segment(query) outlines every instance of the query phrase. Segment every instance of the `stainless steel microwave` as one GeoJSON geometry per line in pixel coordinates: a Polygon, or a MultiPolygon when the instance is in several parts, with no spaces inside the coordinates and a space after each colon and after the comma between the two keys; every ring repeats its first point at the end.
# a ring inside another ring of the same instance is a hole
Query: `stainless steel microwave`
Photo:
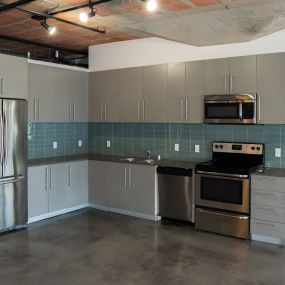
{"type": "Polygon", "coordinates": [[[259,99],[257,94],[238,94],[234,95],[204,95],[204,123],[223,124],[255,124],[258,122],[259,110],[259,99]]]}

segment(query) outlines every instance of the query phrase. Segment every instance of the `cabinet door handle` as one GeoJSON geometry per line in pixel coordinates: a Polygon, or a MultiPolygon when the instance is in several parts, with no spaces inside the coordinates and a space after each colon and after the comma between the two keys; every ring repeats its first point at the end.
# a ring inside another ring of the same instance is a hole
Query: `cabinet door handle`
{"type": "Polygon", "coordinates": [[[127,166],[124,166],[124,173],[125,177],[124,175],[125,179],[125,189],[127,189],[127,166]]]}
{"type": "Polygon", "coordinates": [[[104,116],[105,122],[107,119],[107,101],[105,98],[105,104],[104,108],[105,114],[104,113],[105,118],[104,116]]]}
{"type": "Polygon", "coordinates": [[[68,184],[70,188],[71,186],[71,165],[69,165],[68,168],[68,184]]]}
{"type": "Polygon", "coordinates": [[[36,120],[36,98],[34,98],[33,103],[33,119],[36,120]]]}
{"type": "Polygon", "coordinates": [[[257,107],[258,105],[257,110],[257,120],[260,121],[261,121],[261,97],[258,93],[257,98],[257,107]]]}
{"type": "Polygon", "coordinates": [[[100,116],[100,120],[103,121],[103,100],[101,100],[100,105],[100,112],[101,110],[100,116]]]}
{"type": "Polygon", "coordinates": [[[45,168],[45,189],[47,192],[48,188],[48,168],[45,168]]]}
{"type": "Polygon", "coordinates": [[[185,118],[187,122],[188,119],[188,98],[186,95],[185,100],[185,118]]]}
{"type": "Polygon", "coordinates": [[[71,100],[69,100],[69,121],[71,121],[71,100]]]}
{"type": "Polygon", "coordinates": [[[142,99],[138,100],[138,120],[140,120],[141,114],[141,100],[142,99]]]}
{"type": "Polygon", "coordinates": [[[129,167],[128,176],[129,174],[128,179],[128,183],[129,183],[128,187],[130,190],[132,181],[131,178],[131,167],[129,167]]]}
{"type": "Polygon", "coordinates": [[[37,116],[39,122],[40,119],[40,98],[38,98],[37,101],[38,102],[37,107],[37,116]]]}
{"type": "Polygon", "coordinates": [[[228,76],[225,76],[224,79],[224,89],[226,93],[228,90],[228,76]]]}
{"type": "Polygon", "coordinates": [[[73,121],[75,121],[75,118],[76,106],[75,100],[73,100],[73,121]]]}
{"type": "Polygon", "coordinates": [[[143,99],[142,109],[144,110],[142,110],[143,116],[143,122],[145,119],[145,99],[143,99]]]}
{"type": "Polygon", "coordinates": [[[231,74],[230,79],[230,91],[233,91],[234,90],[233,83],[233,77],[231,74]]]}
{"type": "Polygon", "coordinates": [[[52,170],[50,166],[49,171],[49,188],[51,191],[52,187],[52,170]]]}
{"type": "Polygon", "coordinates": [[[184,98],[182,97],[181,97],[180,102],[180,120],[183,121],[183,111],[184,107],[183,109],[184,102],[184,98]]]}
{"type": "Polygon", "coordinates": [[[1,95],[5,94],[4,93],[4,80],[5,79],[1,78],[1,95]]]}

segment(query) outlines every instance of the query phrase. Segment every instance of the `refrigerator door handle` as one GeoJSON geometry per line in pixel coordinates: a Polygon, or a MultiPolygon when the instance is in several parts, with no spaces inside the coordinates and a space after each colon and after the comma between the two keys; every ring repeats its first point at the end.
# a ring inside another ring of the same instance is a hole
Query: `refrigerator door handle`
{"type": "Polygon", "coordinates": [[[6,110],[4,110],[3,115],[3,163],[6,167],[7,163],[7,151],[8,153],[7,146],[8,148],[7,139],[7,114],[6,110]]]}
{"type": "Polygon", "coordinates": [[[0,162],[1,166],[3,163],[3,146],[4,148],[3,139],[3,132],[2,130],[4,129],[3,122],[3,117],[4,116],[0,115],[0,162]]]}
{"type": "Polygon", "coordinates": [[[0,181],[0,185],[13,183],[18,182],[19,182],[25,179],[25,176],[21,175],[20,176],[16,176],[2,179],[0,181]]]}

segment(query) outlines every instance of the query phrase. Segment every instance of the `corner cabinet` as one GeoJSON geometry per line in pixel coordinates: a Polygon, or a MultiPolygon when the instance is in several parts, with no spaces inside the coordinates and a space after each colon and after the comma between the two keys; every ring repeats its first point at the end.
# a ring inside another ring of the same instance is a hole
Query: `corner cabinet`
{"type": "Polygon", "coordinates": [[[38,220],[73,210],[87,205],[88,201],[88,161],[75,161],[77,162],[63,163],[40,166],[28,167],[28,216],[31,221],[38,220]]]}
{"type": "Polygon", "coordinates": [[[157,212],[156,175],[156,166],[151,166],[139,165],[97,161],[90,161],[89,168],[89,193],[90,201],[94,207],[100,208],[114,212],[155,220],[157,212]],[[111,179],[106,178],[106,173],[112,177],[111,179]]]}
{"type": "Polygon", "coordinates": [[[0,97],[8,98],[23,99],[27,99],[27,60],[23,58],[5,55],[0,54],[0,97]]]}
{"type": "Polygon", "coordinates": [[[34,121],[45,122],[71,122],[75,121],[84,122],[88,120],[88,72],[70,70],[57,67],[46,66],[35,64],[28,64],[28,99],[29,109],[28,118],[30,122],[34,121]]]}
{"type": "Polygon", "coordinates": [[[205,63],[205,95],[227,94],[231,94],[256,93],[257,84],[256,71],[256,56],[241,56],[243,57],[224,58],[220,59],[206,60],[205,63]]]}

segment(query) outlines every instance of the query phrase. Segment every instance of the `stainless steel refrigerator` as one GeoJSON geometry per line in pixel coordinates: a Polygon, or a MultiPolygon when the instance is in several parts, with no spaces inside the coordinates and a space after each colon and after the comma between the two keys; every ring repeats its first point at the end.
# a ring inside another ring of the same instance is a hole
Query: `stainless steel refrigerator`
{"type": "Polygon", "coordinates": [[[27,221],[27,101],[23,100],[19,100],[1,99],[0,97],[0,232],[6,231],[23,227],[26,225],[27,221]]]}

